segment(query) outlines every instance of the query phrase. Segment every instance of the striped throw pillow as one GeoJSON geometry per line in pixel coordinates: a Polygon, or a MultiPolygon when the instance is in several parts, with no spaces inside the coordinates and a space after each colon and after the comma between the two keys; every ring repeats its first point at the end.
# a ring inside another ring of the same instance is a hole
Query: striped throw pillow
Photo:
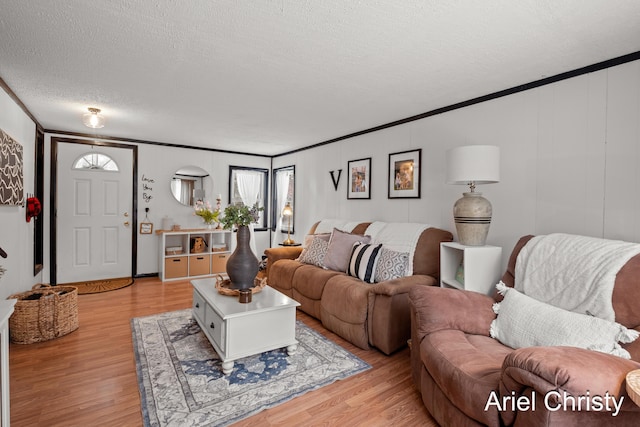
{"type": "Polygon", "coordinates": [[[361,280],[367,283],[374,283],[374,273],[382,245],[367,244],[359,243],[360,242],[354,244],[351,254],[350,261],[348,266],[347,273],[351,276],[357,277],[361,280]]]}

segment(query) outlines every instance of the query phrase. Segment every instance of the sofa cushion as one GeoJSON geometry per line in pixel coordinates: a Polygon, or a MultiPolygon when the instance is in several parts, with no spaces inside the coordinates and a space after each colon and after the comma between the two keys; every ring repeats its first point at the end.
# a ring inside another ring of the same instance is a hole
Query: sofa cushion
{"type": "Polygon", "coordinates": [[[357,278],[341,274],[337,274],[326,282],[321,301],[321,319],[324,327],[363,349],[370,349],[369,344],[367,322],[369,293],[371,289],[371,285],[366,284],[357,278]]]}
{"type": "Polygon", "coordinates": [[[375,282],[381,282],[396,279],[405,276],[409,265],[409,254],[406,252],[400,252],[389,249],[382,246],[374,275],[375,282]]]}
{"type": "Polygon", "coordinates": [[[349,233],[334,228],[332,232],[324,262],[325,267],[332,270],[342,272],[346,272],[350,260],[350,256],[354,243],[360,242],[365,243],[370,243],[370,236],[366,236],[349,233]]]}
{"type": "Polygon", "coordinates": [[[329,279],[335,276],[341,275],[346,277],[345,273],[340,273],[335,271],[323,269],[315,266],[303,264],[300,268],[296,269],[292,279],[293,286],[292,290],[293,298],[301,304],[299,308],[306,313],[311,315],[319,319],[321,318],[320,303],[324,290],[326,284],[329,279]]]}
{"type": "Polygon", "coordinates": [[[294,288],[300,293],[315,300],[320,300],[323,292],[324,287],[327,281],[332,277],[340,274],[341,273],[330,270],[322,269],[309,265],[304,265],[295,271],[292,281],[294,288]]]}
{"type": "Polygon", "coordinates": [[[484,410],[488,399],[499,390],[503,362],[506,356],[514,350],[487,336],[472,335],[454,330],[442,330],[428,335],[419,343],[421,361],[439,388],[445,395],[449,401],[454,403],[463,414],[482,424],[496,426],[500,425],[500,414],[495,406],[491,406],[484,410]]]}
{"type": "Polygon", "coordinates": [[[367,283],[374,283],[374,275],[380,252],[382,245],[378,245],[359,243],[355,243],[353,246],[349,264],[348,265],[347,273],[351,276],[354,276],[367,283]]]}
{"type": "Polygon", "coordinates": [[[451,232],[433,227],[431,227],[422,232],[415,249],[412,265],[413,274],[418,274],[432,276],[438,280],[440,276],[440,243],[454,240],[451,232]]]}
{"type": "Polygon", "coordinates": [[[538,301],[513,289],[508,287],[501,282],[497,287],[504,296],[502,302],[494,304],[494,310],[498,315],[491,325],[490,332],[492,337],[511,347],[516,348],[535,346],[570,346],[603,352],[629,359],[630,353],[622,348],[618,341],[626,343],[633,341],[639,336],[637,331],[629,330],[620,324],[595,317],[569,311],[538,301]]]}
{"type": "Polygon", "coordinates": [[[268,275],[268,285],[274,288],[292,298],[293,275],[297,269],[305,265],[297,261],[289,259],[279,259],[269,268],[268,275]]]}
{"type": "Polygon", "coordinates": [[[324,268],[324,261],[326,257],[327,252],[329,243],[324,238],[320,237],[315,237],[312,241],[309,247],[305,248],[299,257],[299,261],[306,264],[309,264],[324,268]]]}

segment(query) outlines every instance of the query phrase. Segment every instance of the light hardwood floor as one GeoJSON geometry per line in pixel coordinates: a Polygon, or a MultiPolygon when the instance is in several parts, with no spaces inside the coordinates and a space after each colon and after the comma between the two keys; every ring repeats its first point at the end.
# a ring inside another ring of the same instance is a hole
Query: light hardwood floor
{"type": "MultiPolygon", "coordinates": [[[[134,286],[106,293],[78,296],[79,329],[64,337],[41,343],[26,345],[10,344],[10,360],[11,422],[13,426],[141,426],[142,419],[130,324],[132,318],[191,307],[192,290],[188,281],[162,284],[157,278],[136,279],[134,286]]],[[[371,364],[373,369],[321,388],[236,423],[237,426],[306,425],[428,426],[435,424],[423,404],[411,380],[409,352],[406,348],[389,357],[376,350],[366,351],[359,349],[327,330],[314,318],[298,311],[298,319],[371,364]]]]}

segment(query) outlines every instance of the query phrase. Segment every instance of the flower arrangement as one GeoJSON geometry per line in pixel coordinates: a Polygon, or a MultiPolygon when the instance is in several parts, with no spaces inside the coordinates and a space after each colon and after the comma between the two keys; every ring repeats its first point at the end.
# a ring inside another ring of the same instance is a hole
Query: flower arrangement
{"type": "Polygon", "coordinates": [[[232,204],[226,207],[224,211],[224,216],[220,221],[224,228],[225,229],[230,229],[235,225],[236,227],[243,226],[248,226],[249,224],[257,222],[259,218],[259,212],[263,211],[265,207],[258,207],[257,203],[250,207],[242,203],[235,203],[237,204],[232,204]]]}
{"type": "Polygon", "coordinates": [[[213,210],[211,205],[208,201],[204,202],[200,200],[195,202],[194,211],[195,215],[200,216],[206,224],[210,225],[214,223],[214,222],[218,222],[220,211],[217,209],[213,210]]]}

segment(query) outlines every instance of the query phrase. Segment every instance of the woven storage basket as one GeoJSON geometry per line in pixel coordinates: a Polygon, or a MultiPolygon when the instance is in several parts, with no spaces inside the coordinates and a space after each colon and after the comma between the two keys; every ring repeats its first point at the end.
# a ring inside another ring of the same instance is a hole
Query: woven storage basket
{"type": "Polygon", "coordinates": [[[43,286],[35,285],[33,290],[8,296],[8,299],[17,299],[13,313],[9,320],[10,337],[12,342],[19,344],[30,344],[50,340],[65,335],[79,328],[77,304],[77,288],[70,286],[43,286]]]}

